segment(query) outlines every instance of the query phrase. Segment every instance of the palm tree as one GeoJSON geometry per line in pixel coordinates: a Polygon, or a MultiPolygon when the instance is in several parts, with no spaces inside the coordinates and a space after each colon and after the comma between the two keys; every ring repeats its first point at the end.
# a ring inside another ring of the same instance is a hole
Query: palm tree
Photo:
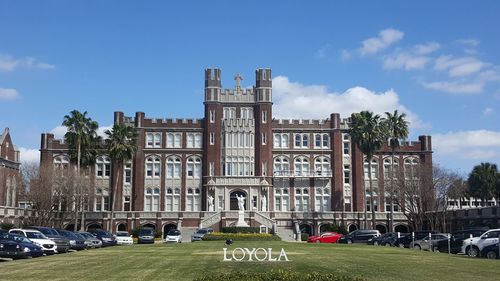
{"type": "MultiPolygon", "coordinates": [[[[87,112],[86,111],[82,113],[77,110],[72,110],[69,115],[65,115],[62,125],[66,127],[67,131],[64,136],[65,141],[69,148],[70,160],[77,165],[77,172],[78,176],[81,176],[80,172],[81,166],[87,167],[93,164],[95,160],[96,150],[100,139],[97,135],[98,123],[87,116],[87,112]]],[[[77,190],[74,190],[75,194],[75,218],[74,231],[77,231],[78,217],[78,205],[81,205],[82,213],[81,230],[84,226],[83,215],[83,194],[77,190]]]]}
{"type": "Polygon", "coordinates": [[[114,169],[116,177],[113,181],[113,186],[110,201],[111,210],[110,231],[114,232],[113,222],[114,224],[114,214],[115,196],[118,183],[118,178],[119,172],[122,168],[125,161],[132,159],[137,149],[137,133],[134,128],[123,124],[115,124],[111,130],[106,130],[105,133],[107,135],[106,144],[107,151],[112,161],[113,165],[116,165],[117,169],[114,169]]]}
{"type": "MultiPolygon", "coordinates": [[[[386,136],[385,130],[381,123],[381,119],[379,115],[374,115],[374,113],[369,111],[363,111],[359,113],[352,114],[352,118],[351,127],[349,131],[352,141],[352,142],[356,144],[364,155],[366,155],[366,160],[368,163],[369,189],[370,195],[370,200],[372,216],[372,226],[374,230],[376,226],[375,221],[375,213],[373,196],[372,175],[372,167],[371,162],[375,152],[380,149],[385,140],[386,136]]],[[[366,220],[367,216],[366,202],[365,203],[365,229],[367,226],[366,220]]],[[[366,201],[366,186],[364,186],[364,200],[366,201]]]]}
{"type": "Polygon", "coordinates": [[[395,151],[399,146],[399,139],[403,139],[408,137],[409,131],[409,123],[405,120],[406,114],[404,113],[399,114],[397,110],[394,110],[394,113],[385,112],[386,117],[383,121],[383,125],[390,138],[391,156],[391,171],[390,175],[391,179],[390,187],[391,185],[390,204],[391,207],[390,212],[390,231],[393,231],[393,225],[394,215],[393,211],[394,193],[394,167],[395,151]]]}
{"type": "Polygon", "coordinates": [[[467,181],[469,186],[469,191],[470,195],[481,199],[483,206],[485,201],[495,197],[496,193],[497,186],[499,183],[497,166],[495,164],[487,163],[482,163],[474,167],[467,181]]]}

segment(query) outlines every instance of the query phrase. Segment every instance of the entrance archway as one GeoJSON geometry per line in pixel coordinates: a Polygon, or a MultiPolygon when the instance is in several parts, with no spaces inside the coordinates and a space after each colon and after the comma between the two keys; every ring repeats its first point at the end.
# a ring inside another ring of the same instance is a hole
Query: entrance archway
{"type": "Polygon", "coordinates": [[[92,224],[91,224],[87,226],[87,230],[96,229],[102,229],[102,226],[100,224],[94,223],[92,224]]]}
{"type": "Polygon", "coordinates": [[[150,223],[145,223],[147,224],[143,224],[142,227],[142,228],[146,228],[156,230],[156,226],[155,225],[150,223]]]}
{"type": "Polygon", "coordinates": [[[127,231],[127,227],[126,224],[122,223],[118,225],[118,231],[127,231]]]}
{"type": "Polygon", "coordinates": [[[376,227],[377,230],[382,234],[386,233],[387,231],[387,229],[385,225],[377,224],[376,227]]]}
{"type": "Polygon", "coordinates": [[[399,225],[395,226],[395,232],[408,233],[409,233],[409,230],[407,226],[405,225],[399,225]]]}
{"type": "Polygon", "coordinates": [[[349,233],[354,231],[358,229],[357,225],[355,224],[351,224],[350,226],[349,224],[348,231],[349,233]]]}
{"type": "Polygon", "coordinates": [[[307,224],[300,224],[299,229],[300,227],[300,232],[302,233],[306,233],[311,236],[313,234],[313,230],[311,225],[307,224]]]}
{"type": "Polygon", "coordinates": [[[165,239],[169,231],[173,229],[177,229],[177,225],[173,224],[166,224],[165,226],[164,224],[163,231],[163,238],[165,239]]]}
{"type": "Polygon", "coordinates": [[[244,210],[247,210],[247,205],[248,197],[246,193],[246,192],[241,191],[237,190],[239,191],[234,191],[230,193],[230,210],[239,210],[237,195],[239,197],[243,196],[244,198],[245,196],[244,203],[244,210]]]}

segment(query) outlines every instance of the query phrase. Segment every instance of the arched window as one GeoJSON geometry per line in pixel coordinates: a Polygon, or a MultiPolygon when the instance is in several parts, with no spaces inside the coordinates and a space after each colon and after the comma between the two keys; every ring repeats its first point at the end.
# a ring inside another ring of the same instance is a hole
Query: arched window
{"type": "Polygon", "coordinates": [[[161,165],[160,157],[156,156],[151,156],[147,158],[146,159],[146,177],[149,178],[158,178],[160,177],[161,165]]]}
{"type": "Polygon", "coordinates": [[[391,166],[392,160],[390,157],[388,157],[384,159],[384,179],[391,179],[391,176],[393,179],[397,179],[399,170],[399,165],[398,158],[394,158],[394,162],[391,166]],[[392,170],[391,168],[392,165],[392,170]]]}
{"type": "Polygon", "coordinates": [[[201,166],[201,158],[196,156],[192,156],[187,159],[187,177],[190,178],[194,178],[198,179],[201,178],[202,173],[201,166]]]}
{"type": "Polygon", "coordinates": [[[296,188],[295,191],[295,210],[298,211],[305,211],[305,212],[309,211],[309,192],[308,188],[296,188]]]}
{"type": "Polygon", "coordinates": [[[274,175],[277,176],[288,176],[289,174],[290,167],[288,158],[284,156],[279,156],[274,159],[274,175]]]}
{"type": "Polygon", "coordinates": [[[316,188],[315,201],[315,211],[320,212],[322,212],[331,211],[331,207],[330,190],[328,187],[318,187],[316,188]]]}
{"type": "Polygon", "coordinates": [[[132,181],[132,161],[126,161],[128,162],[124,163],[124,168],[123,166],[124,171],[123,176],[124,176],[123,181],[124,179],[124,185],[131,185],[132,181]]]}
{"type": "Polygon", "coordinates": [[[186,196],[186,211],[200,211],[201,209],[201,192],[200,188],[188,188],[186,196]]]}
{"type": "Polygon", "coordinates": [[[145,193],[145,204],[144,211],[159,211],[159,210],[160,188],[157,187],[153,188],[146,188],[145,193]]]}
{"type": "Polygon", "coordinates": [[[275,211],[280,211],[284,212],[289,211],[289,188],[285,187],[281,188],[278,187],[274,188],[275,198],[275,211]]]}
{"type": "MultiPolygon", "coordinates": [[[[373,159],[372,158],[371,165],[371,171],[372,175],[371,179],[374,180],[378,178],[378,164],[377,160],[373,159]]],[[[365,158],[364,165],[364,180],[369,180],[369,171],[368,162],[365,158]]]]}
{"type": "Polygon", "coordinates": [[[315,160],[315,172],[316,176],[331,176],[332,172],[331,173],[331,168],[330,161],[328,157],[322,157],[317,157],[315,160]]]}
{"type": "Polygon", "coordinates": [[[418,171],[419,159],[415,157],[409,157],[404,160],[404,169],[405,179],[418,179],[418,171]]]}
{"type": "Polygon", "coordinates": [[[300,177],[305,177],[309,176],[309,160],[307,157],[301,156],[296,158],[295,159],[294,163],[295,161],[294,172],[295,176],[300,177]]]}
{"type": "Polygon", "coordinates": [[[167,173],[166,177],[169,178],[180,178],[181,172],[181,161],[180,157],[176,156],[171,156],[167,158],[167,173]]]}
{"type": "Polygon", "coordinates": [[[315,148],[329,148],[329,135],[327,134],[315,134],[315,148]]]}
{"type": "Polygon", "coordinates": [[[66,169],[69,165],[69,157],[65,155],[59,155],[55,157],[54,158],[53,160],[55,168],[60,169],[66,169]]]}
{"type": "Polygon", "coordinates": [[[108,211],[109,209],[109,197],[108,195],[104,193],[103,189],[99,187],[97,187],[95,193],[95,201],[94,199],[95,207],[95,211],[108,211]]]}
{"type": "Polygon", "coordinates": [[[105,156],[101,156],[96,159],[96,177],[101,178],[109,178],[111,170],[110,167],[110,161],[109,157],[105,156]]]}
{"type": "Polygon", "coordinates": [[[165,211],[179,211],[180,199],[180,188],[176,187],[177,188],[167,188],[166,194],[166,198],[165,211]]]}

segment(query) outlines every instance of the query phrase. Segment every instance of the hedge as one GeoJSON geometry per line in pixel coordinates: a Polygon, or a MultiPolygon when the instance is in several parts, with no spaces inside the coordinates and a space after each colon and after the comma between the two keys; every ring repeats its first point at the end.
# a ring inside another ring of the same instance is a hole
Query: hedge
{"type": "Polygon", "coordinates": [[[267,272],[242,272],[238,271],[227,273],[221,273],[213,275],[206,275],[202,277],[194,279],[194,281],[360,281],[367,280],[359,277],[340,275],[329,273],[319,273],[315,272],[311,273],[299,273],[295,271],[287,270],[272,270],[267,272]]]}
{"type": "Polygon", "coordinates": [[[223,227],[221,232],[224,233],[260,233],[260,228],[258,227],[223,227]]]}
{"type": "Polygon", "coordinates": [[[229,233],[224,233],[216,232],[214,233],[205,235],[202,239],[202,240],[209,241],[215,241],[232,239],[234,241],[281,241],[281,237],[270,234],[253,234],[247,233],[243,234],[229,233]]]}

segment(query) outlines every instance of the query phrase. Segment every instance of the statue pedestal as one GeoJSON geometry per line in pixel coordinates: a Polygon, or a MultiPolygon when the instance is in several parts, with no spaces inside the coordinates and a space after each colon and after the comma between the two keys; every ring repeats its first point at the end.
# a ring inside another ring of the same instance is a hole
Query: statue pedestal
{"type": "Polygon", "coordinates": [[[240,227],[248,227],[249,225],[245,222],[244,217],[244,211],[240,210],[239,212],[238,210],[238,220],[235,226],[240,227]]]}

